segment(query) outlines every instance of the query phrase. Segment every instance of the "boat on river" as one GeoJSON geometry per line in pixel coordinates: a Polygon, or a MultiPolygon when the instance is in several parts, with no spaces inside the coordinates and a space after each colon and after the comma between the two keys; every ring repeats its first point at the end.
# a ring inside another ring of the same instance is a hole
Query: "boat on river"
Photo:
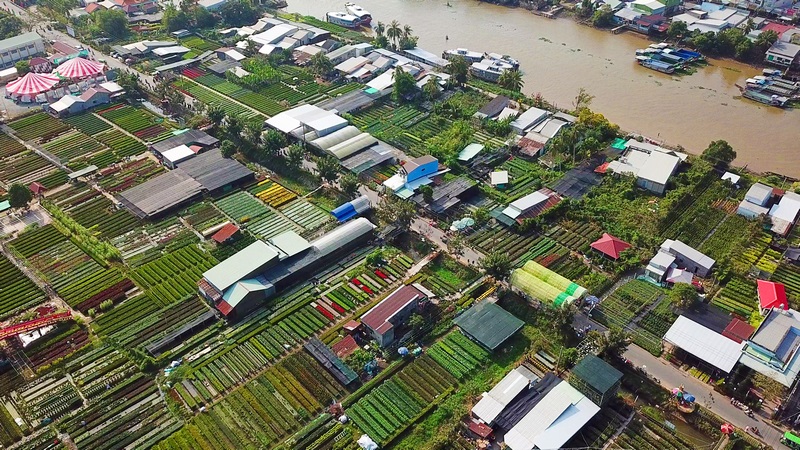
{"type": "Polygon", "coordinates": [[[662,61],[656,60],[644,55],[640,55],[636,57],[637,63],[647,68],[663,73],[667,74],[671,74],[675,72],[675,67],[671,64],[662,61]]]}
{"type": "Polygon", "coordinates": [[[743,97],[748,99],[772,106],[781,107],[781,108],[786,106],[790,98],[784,96],[780,96],[775,94],[770,95],[758,90],[747,88],[741,89],[743,97]]]}
{"type": "Polygon", "coordinates": [[[370,26],[372,18],[371,14],[363,8],[351,2],[347,2],[349,3],[345,3],[345,8],[347,13],[353,16],[358,17],[360,21],[360,25],[366,26],[370,26]]]}
{"type": "Polygon", "coordinates": [[[472,51],[462,48],[457,48],[444,51],[442,57],[449,60],[454,57],[459,56],[463,57],[468,63],[472,63],[479,62],[484,59],[484,55],[482,52],[472,51]]]}
{"type": "Polygon", "coordinates": [[[470,72],[477,78],[492,82],[498,82],[502,73],[508,70],[518,70],[512,65],[502,61],[484,59],[479,62],[473,63],[470,67],[470,72]]]}
{"type": "Polygon", "coordinates": [[[361,22],[359,18],[353,15],[341,12],[328,12],[325,16],[327,22],[347,28],[355,29],[361,26],[361,22]]]}
{"type": "Polygon", "coordinates": [[[511,65],[515,70],[519,70],[520,65],[519,61],[507,55],[503,55],[495,53],[485,53],[484,58],[492,61],[496,61],[511,65]]]}

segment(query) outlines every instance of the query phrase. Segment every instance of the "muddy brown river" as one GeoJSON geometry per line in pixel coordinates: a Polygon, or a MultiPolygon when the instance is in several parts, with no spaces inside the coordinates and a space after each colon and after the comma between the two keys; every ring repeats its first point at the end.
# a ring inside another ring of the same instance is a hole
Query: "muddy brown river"
{"type": "MultiPolygon", "coordinates": [[[[650,44],[644,37],[632,32],[615,35],[578,24],[568,17],[547,20],[522,9],[509,8],[467,0],[442,0],[355,0],[357,4],[371,12],[374,21],[390,22],[394,20],[411,26],[422,48],[440,55],[444,49],[457,47],[508,54],[520,61],[525,80],[524,93],[539,93],[558,106],[569,107],[581,86],[595,97],[591,107],[626,130],[643,134],[672,145],[680,145],[693,153],[699,153],[714,139],[725,139],[733,145],[738,155],[736,163],[757,171],[772,171],[800,178],[800,110],[782,110],[741,99],[735,83],[742,84],[746,78],[760,73],[760,69],[727,60],[709,60],[710,64],[689,76],[670,76],[641,67],[634,62],[634,51],[650,44]]],[[[344,11],[345,0],[289,0],[288,11],[323,18],[327,11],[344,11]]]]}

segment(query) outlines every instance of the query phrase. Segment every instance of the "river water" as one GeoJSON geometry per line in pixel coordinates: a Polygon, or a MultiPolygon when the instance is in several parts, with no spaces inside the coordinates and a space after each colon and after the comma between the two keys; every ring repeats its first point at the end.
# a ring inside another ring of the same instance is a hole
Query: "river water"
{"type": "MultiPolygon", "coordinates": [[[[662,74],[639,66],[634,62],[635,50],[649,45],[644,37],[632,32],[615,35],[578,24],[568,16],[553,20],[537,16],[525,10],[504,7],[468,0],[444,0],[355,0],[371,13],[374,21],[388,23],[394,20],[411,26],[422,48],[437,54],[451,47],[508,54],[520,61],[525,81],[524,92],[528,94],[541,93],[548,101],[569,109],[581,86],[595,97],[591,106],[627,131],[637,132],[672,145],[681,145],[692,153],[700,153],[712,140],[725,139],[733,145],[738,155],[736,163],[757,171],[771,171],[800,178],[800,110],[783,110],[740,99],[735,83],[742,84],[746,78],[761,73],[759,69],[728,60],[713,60],[693,74],[679,77],[662,74]]],[[[288,11],[323,18],[327,11],[344,11],[344,0],[288,0],[288,11]]]]}

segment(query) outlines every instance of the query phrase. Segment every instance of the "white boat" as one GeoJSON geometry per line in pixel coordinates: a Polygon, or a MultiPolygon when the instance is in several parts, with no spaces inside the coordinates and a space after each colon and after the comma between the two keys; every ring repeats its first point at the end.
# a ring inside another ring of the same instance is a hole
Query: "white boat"
{"type": "Polygon", "coordinates": [[[325,17],[327,22],[335,24],[346,28],[350,28],[354,29],[359,27],[361,23],[359,18],[350,14],[339,12],[328,12],[325,17]]]}
{"type": "Polygon", "coordinates": [[[347,2],[345,6],[347,13],[353,16],[358,17],[360,21],[360,25],[369,26],[371,22],[372,18],[371,14],[367,11],[361,7],[351,2],[347,2]]]}
{"type": "Polygon", "coordinates": [[[461,56],[470,63],[479,62],[484,58],[483,53],[479,52],[471,51],[462,48],[454,49],[447,50],[443,53],[442,58],[449,59],[455,56],[461,56]]]}
{"type": "Polygon", "coordinates": [[[520,65],[518,60],[514,59],[507,55],[502,55],[495,53],[486,53],[484,58],[494,61],[498,61],[509,64],[515,69],[518,70],[520,65]]]}
{"type": "Polygon", "coordinates": [[[502,61],[483,59],[482,61],[474,63],[470,67],[470,72],[478,78],[492,82],[497,82],[502,74],[504,72],[508,70],[515,70],[515,68],[509,63],[502,61]]]}

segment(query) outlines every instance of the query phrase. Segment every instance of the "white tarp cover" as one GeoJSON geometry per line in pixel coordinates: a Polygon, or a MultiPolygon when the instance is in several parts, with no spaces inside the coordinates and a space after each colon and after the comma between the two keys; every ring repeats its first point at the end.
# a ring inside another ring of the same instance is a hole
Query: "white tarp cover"
{"type": "Polygon", "coordinates": [[[702,360],[728,373],[738,361],[742,350],[746,342],[738,343],[683,316],[679,316],[663,338],[667,341],[702,360]]]}

